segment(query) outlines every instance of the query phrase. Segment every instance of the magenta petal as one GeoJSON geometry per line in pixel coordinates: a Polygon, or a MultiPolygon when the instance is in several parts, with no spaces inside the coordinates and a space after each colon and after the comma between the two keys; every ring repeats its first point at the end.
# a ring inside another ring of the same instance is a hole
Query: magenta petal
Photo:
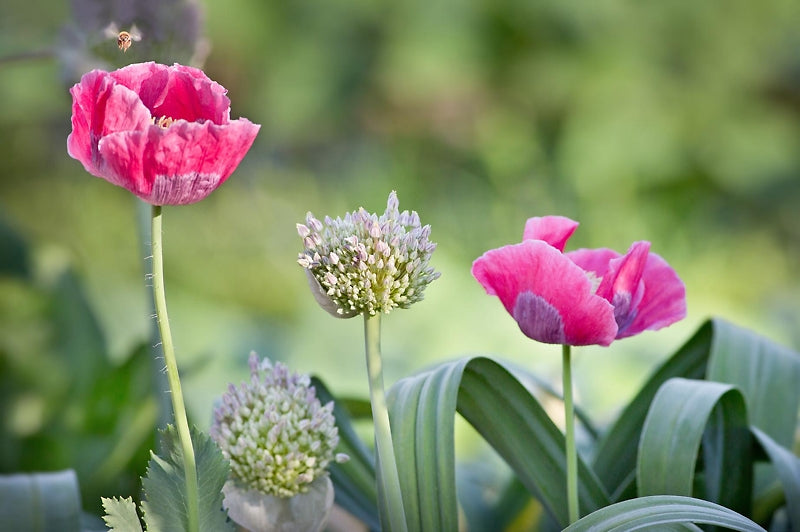
{"type": "Polygon", "coordinates": [[[200,69],[179,65],[168,66],[150,62],[130,65],[110,74],[116,82],[136,92],[144,104],[151,112],[154,117],[168,117],[175,120],[182,119],[192,122],[210,120],[217,124],[225,124],[230,118],[230,101],[223,87],[210,79],[200,69]]]}
{"type": "Polygon", "coordinates": [[[487,293],[498,296],[506,309],[518,322],[522,331],[531,338],[548,343],[564,343],[572,345],[609,345],[616,336],[617,326],[613,316],[613,308],[609,302],[592,293],[592,285],[583,270],[548,243],[538,240],[527,240],[519,244],[506,246],[486,252],[473,263],[472,274],[484,287],[487,293]],[[560,321],[555,318],[556,314],[549,309],[554,309],[560,321]]]}
{"type": "Polygon", "coordinates": [[[70,91],[73,97],[72,131],[68,138],[68,153],[82,163],[87,171],[99,177],[105,177],[102,173],[102,164],[98,152],[98,142],[104,136],[116,132],[143,129],[149,127],[151,115],[135,93],[121,86],[115,85],[112,78],[106,72],[94,70],[83,76],[80,83],[76,84],[70,91]]]}
{"type": "Polygon", "coordinates": [[[571,219],[560,216],[547,216],[543,217],[533,217],[527,220],[523,234],[523,240],[541,240],[546,242],[560,251],[563,251],[567,241],[575,231],[579,224],[571,219]]]}
{"type": "Polygon", "coordinates": [[[569,252],[565,254],[571,260],[584,270],[592,273],[599,278],[602,278],[608,270],[610,261],[619,257],[619,253],[613,250],[606,248],[599,248],[597,249],[581,249],[569,252]]]}
{"type": "Polygon", "coordinates": [[[686,297],[685,286],[677,274],[668,264],[665,260],[656,254],[649,253],[641,279],[639,299],[635,306],[635,315],[631,316],[630,322],[620,327],[617,338],[623,338],[635,335],[647,330],[657,330],[672,324],[686,317],[686,297]]]}
{"type": "Polygon", "coordinates": [[[106,170],[116,183],[127,188],[146,201],[156,205],[178,205],[194,203],[206,197],[229,177],[251,146],[260,127],[245,119],[238,119],[220,127],[211,122],[195,123],[180,121],[165,129],[153,125],[146,131],[138,131],[107,136],[101,143],[100,151],[107,164],[106,170]]]}

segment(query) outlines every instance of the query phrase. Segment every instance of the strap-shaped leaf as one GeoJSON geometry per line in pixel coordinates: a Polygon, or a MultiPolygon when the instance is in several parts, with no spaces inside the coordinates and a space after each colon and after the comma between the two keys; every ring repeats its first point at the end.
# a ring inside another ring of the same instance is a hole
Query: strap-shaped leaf
{"type": "Polygon", "coordinates": [[[800,459],[787,449],[781,446],[765,433],[757,428],[753,427],[751,429],[758,442],[767,454],[774,466],[783,488],[786,501],[786,507],[793,530],[800,530],[800,459]]]}
{"type": "MultiPolygon", "coordinates": [[[[471,424],[511,467],[520,480],[562,526],[568,522],[566,499],[564,437],[535,398],[499,363],[485,357],[477,357],[441,364],[423,373],[399,381],[389,390],[388,401],[397,461],[409,530],[457,530],[457,506],[455,482],[454,432],[454,418],[456,410],[471,424]]],[[[579,459],[580,506],[584,513],[608,505],[608,498],[593,472],[579,459]]]]}
{"type": "Polygon", "coordinates": [[[713,322],[707,321],[672,357],[662,364],[650,378],[632,401],[627,406],[612,427],[599,442],[593,465],[593,469],[601,480],[611,496],[612,501],[619,500],[627,495],[633,496],[629,489],[635,480],[636,456],[641,431],[650,405],[658,390],[664,382],[673,377],[702,378],[705,374],[708,355],[715,328],[713,322]]]}
{"type": "Polygon", "coordinates": [[[0,476],[0,530],[34,530],[46,532],[76,532],[80,530],[80,522],[81,504],[77,478],[73,470],[58,471],[60,472],[8,475],[0,476]]]}
{"type": "MultiPolygon", "coordinates": [[[[759,525],[728,508],[703,500],[680,496],[671,496],[667,495],[636,498],[605,507],[583,518],[566,528],[563,532],[629,532],[639,530],[681,530],[670,526],[683,523],[695,523],[721,526],[734,530],[746,532],[766,532],[759,525]]],[[[683,528],[693,530],[697,528],[683,528]]]]}
{"type": "MultiPolygon", "coordinates": [[[[371,452],[367,449],[354,430],[349,412],[342,406],[343,401],[335,401],[331,393],[320,379],[313,377],[312,384],[322,405],[334,400],[334,415],[340,438],[340,442],[337,451],[348,455],[350,459],[345,464],[334,463],[330,465],[330,475],[335,487],[335,499],[336,503],[361,520],[372,530],[378,530],[380,526],[377,510],[377,491],[375,473],[375,459],[371,452]]],[[[368,401],[365,406],[358,407],[370,417],[368,401]]]]}
{"type": "Polygon", "coordinates": [[[798,411],[800,407],[800,355],[751,331],[717,319],[714,323],[714,334],[706,379],[733,384],[739,388],[746,398],[750,423],[767,434],[781,446],[790,448],[794,442],[798,411]]]}
{"type": "Polygon", "coordinates": [[[751,438],[747,429],[747,413],[743,395],[730,384],[674,378],[666,382],[660,389],[652,403],[642,431],[637,464],[637,483],[639,496],[668,494],[690,496],[692,492],[699,449],[705,433],[706,440],[704,457],[706,486],[705,497],[733,509],[746,513],[750,511],[752,484],[751,438]]]}

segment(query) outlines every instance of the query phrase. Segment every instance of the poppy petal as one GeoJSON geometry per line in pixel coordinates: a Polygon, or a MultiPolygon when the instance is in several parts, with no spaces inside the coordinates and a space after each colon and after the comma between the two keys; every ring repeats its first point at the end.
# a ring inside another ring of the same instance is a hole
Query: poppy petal
{"type": "Polygon", "coordinates": [[[523,240],[541,240],[546,242],[560,251],[563,251],[567,241],[578,227],[579,223],[565,217],[559,216],[547,216],[543,217],[532,217],[527,220],[523,233],[523,240]]]}
{"type": "Polygon", "coordinates": [[[228,122],[230,114],[230,101],[226,94],[226,89],[206,76],[201,70],[181,65],[168,66],[151,62],[126,66],[110,74],[116,82],[135,92],[154,117],[167,117],[177,120],[181,119],[193,122],[208,120],[220,125],[228,122]]]}
{"type": "Polygon", "coordinates": [[[654,253],[649,253],[640,284],[640,292],[635,307],[635,314],[630,317],[628,323],[621,326],[617,338],[623,338],[635,335],[647,330],[657,330],[681,320],[686,316],[686,290],[684,284],[677,274],[664,259],[654,253]]]}
{"type": "Polygon", "coordinates": [[[150,203],[157,205],[178,205],[194,203],[206,197],[229,177],[251,146],[260,127],[245,119],[239,119],[220,127],[211,122],[195,123],[180,121],[165,129],[153,125],[146,131],[137,131],[105,137],[101,142],[100,151],[107,164],[107,172],[124,186],[150,203]]]}
{"type": "Polygon", "coordinates": [[[616,335],[617,327],[613,317],[613,308],[609,302],[592,293],[592,284],[585,272],[551,245],[539,240],[526,240],[520,244],[510,245],[488,251],[473,263],[472,273],[489,294],[498,296],[506,309],[518,322],[522,331],[531,338],[548,343],[566,343],[571,345],[610,344],[616,335]],[[560,325],[550,309],[554,309],[561,321],[560,325]]]}

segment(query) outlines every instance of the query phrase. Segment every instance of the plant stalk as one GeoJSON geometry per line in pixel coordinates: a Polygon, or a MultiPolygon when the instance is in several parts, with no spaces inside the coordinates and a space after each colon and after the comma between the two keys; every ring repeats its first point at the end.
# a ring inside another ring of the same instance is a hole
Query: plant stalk
{"type": "Polygon", "coordinates": [[[562,366],[563,390],[565,414],[566,452],[567,480],[567,496],[569,520],[570,524],[575,522],[580,518],[578,493],[577,454],[575,440],[574,415],[574,406],[572,388],[571,363],[571,346],[564,344],[562,348],[562,366]]]}
{"type": "Polygon", "coordinates": [[[155,308],[161,339],[175,422],[182,450],[187,502],[188,532],[199,532],[199,501],[196,462],[183,398],[166,305],[163,270],[162,221],[161,206],[153,205],[152,210],[151,242],[152,250],[152,277],[155,308]]]}
{"type": "Polygon", "coordinates": [[[380,343],[380,314],[372,317],[365,314],[365,339],[366,359],[370,392],[370,397],[374,426],[379,484],[379,495],[383,500],[381,506],[381,520],[383,529],[393,532],[406,532],[407,528],[397,467],[393,446],[390,424],[384,389],[380,343]]]}

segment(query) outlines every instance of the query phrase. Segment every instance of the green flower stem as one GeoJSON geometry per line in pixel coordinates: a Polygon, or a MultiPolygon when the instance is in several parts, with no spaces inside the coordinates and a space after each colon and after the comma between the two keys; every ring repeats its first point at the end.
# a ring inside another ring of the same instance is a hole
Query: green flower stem
{"type": "Polygon", "coordinates": [[[366,358],[375,435],[377,456],[377,465],[379,469],[379,492],[384,500],[381,506],[388,515],[381,515],[384,529],[393,532],[405,532],[407,529],[398,472],[394,452],[388,411],[385,398],[380,345],[380,314],[371,317],[365,313],[365,338],[366,358]]]}
{"type": "Polygon", "coordinates": [[[562,365],[564,406],[565,410],[566,440],[567,496],[569,519],[570,524],[580,519],[578,492],[577,465],[577,455],[575,441],[574,416],[574,406],[572,388],[571,363],[571,345],[562,345],[562,365]]]}
{"type": "Polygon", "coordinates": [[[188,421],[186,414],[167,312],[163,276],[162,227],[161,206],[153,205],[152,210],[152,232],[151,236],[153,275],[152,279],[156,314],[160,332],[175,421],[179,439],[181,443],[184,466],[187,502],[188,532],[199,532],[199,502],[197,472],[194,451],[191,439],[188,421]]]}

